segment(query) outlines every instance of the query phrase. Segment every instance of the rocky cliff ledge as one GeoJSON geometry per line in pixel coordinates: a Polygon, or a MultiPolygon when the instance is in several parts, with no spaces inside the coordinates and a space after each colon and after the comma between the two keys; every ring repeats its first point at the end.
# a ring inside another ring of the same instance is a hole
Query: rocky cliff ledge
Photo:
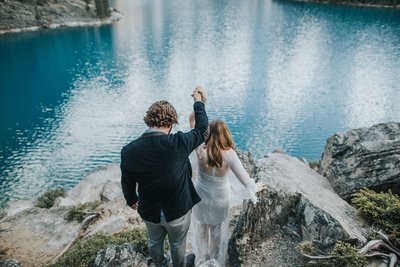
{"type": "Polygon", "coordinates": [[[260,202],[256,205],[250,204],[246,206],[239,219],[230,241],[229,253],[231,266],[262,266],[263,261],[273,263],[267,266],[302,266],[294,246],[301,241],[308,240],[317,242],[323,247],[333,246],[337,240],[350,240],[354,243],[362,244],[366,242],[369,227],[355,209],[337,195],[327,179],[310,168],[308,163],[282,153],[270,153],[264,158],[256,161],[256,171],[255,176],[256,180],[265,182],[268,186],[267,190],[260,196],[260,202]],[[283,238],[291,241],[282,247],[278,246],[274,247],[275,251],[272,255],[265,254],[265,251],[270,251],[271,239],[281,243],[283,238]]]}
{"type": "Polygon", "coordinates": [[[111,22],[119,19],[122,15],[114,10],[110,9],[108,0],[0,0],[0,33],[27,31],[43,28],[54,28],[64,26],[98,25],[111,22]]]}
{"type": "MultiPolygon", "coordinates": [[[[385,189],[392,189],[400,183],[397,146],[400,139],[400,123],[386,123],[367,128],[352,130],[346,133],[339,133],[329,139],[321,163],[321,171],[327,178],[309,167],[306,161],[279,152],[267,154],[263,159],[254,160],[248,153],[240,155],[248,170],[256,180],[267,183],[267,189],[259,194],[260,201],[255,205],[246,202],[231,222],[231,232],[228,251],[228,262],[220,265],[212,260],[200,266],[303,266],[302,256],[296,247],[302,241],[313,241],[323,248],[332,247],[336,241],[344,240],[357,245],[365,244],[370,228],[357,211],[341,197],[355,190],[353,179],[366,180],[365,186],[371,188],[382,186],[382,179],[367,179],[377,173],[381,176],[388,177],[385,189]],[[340,181],[347,181],[350,190],[344,194],[338,189],[337,182],[331,177],[340,177],[340,181]],[[347,164],[355,161],[349,156],[356,157],[359,164],[347,164]],[[374,171],[365,173],[366,167],[374,171]],[[378,164],[379,169],[373,168],[378,164]]],[[[95,171],[82,180],[77,186],[69,191],[66,197],[58,198],[55,205],[49,209],[34,208],[32,202],[13,203],[8,210],[8,215],[0,221],[0,258],[9,260],[0,260],[0,266],[24,266],[45,266],[57,260],[77,239],[82,239],[99,232],[116,234],[125,229],[144,227],[138,215],[125,205],[120,186],[120,173],[118,165],[112,165],[95,171]],[[99,201],[100,206],[81,223],[75,221],[67,222],[64,218],[69,208],[78,204],[99,201]]],[[[146,266],[146,259],[129,244],[124,244],[119,246],[111,245],[98,253],[94,266],[146,266]]]]}

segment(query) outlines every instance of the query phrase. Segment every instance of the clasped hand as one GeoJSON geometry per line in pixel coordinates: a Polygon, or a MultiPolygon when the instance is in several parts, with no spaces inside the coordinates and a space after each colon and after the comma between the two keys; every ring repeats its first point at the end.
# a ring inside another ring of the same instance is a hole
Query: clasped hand
{"type": "Polygon", "coordinates": [[[263,182],[257,182],[257,184],[256,182],[257,192],[263,191],[263,190],[267,189],[267,187],[265,183],[263,182]]]}
{"type": "Polygon", "coordinates": [[[137,210],[139,204],[138,203],[137,201],[136,203],[134,203],[130,206],[129,207],[135,210],[137,210]]]}
{"type": "Polygon", "coordinates": [[[191,96],[193,97],[194,101],[202,101],[204,104],[207,100],[207,94],[205,90],[200,86],[197,86],[193,92],[191,96]]]}

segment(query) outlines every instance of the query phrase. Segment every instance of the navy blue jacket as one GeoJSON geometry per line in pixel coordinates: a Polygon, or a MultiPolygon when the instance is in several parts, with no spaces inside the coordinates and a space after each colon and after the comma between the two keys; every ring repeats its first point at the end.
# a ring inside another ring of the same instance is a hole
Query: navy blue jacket
{"type": "Polygon", "coordinates": [[[194,188],[191,178],[192,174],[190,163],[188,158],[191,152],[204,142],[204,137],[208,127],[208,118],[205,109],[204,103],[198,101],[193,104],[196,122],[195,128],[186,133],[180,132],[168,135],[162,132],[152,132],[144,133],[142,136],[122,148],[121,155],[121,181],[123,193],[127,203],[130,206],[139,201],[138,211],[141,217],[145,220],[156,223],[160,223],[160,211],[163,210],[168,222],[178,218],[184,215],[196,204],[201,200],[194,188]],[[136,190],[138,184],[138,195],[136,190]]]}

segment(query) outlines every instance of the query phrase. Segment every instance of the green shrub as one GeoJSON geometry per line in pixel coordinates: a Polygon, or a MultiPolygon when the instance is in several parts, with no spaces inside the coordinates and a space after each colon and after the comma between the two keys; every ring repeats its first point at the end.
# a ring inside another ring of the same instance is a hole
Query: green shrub
{"type": "Polygon", "coordinates": [[[362,255],[358,253],[358,249],[354,246],[348,243],[340,241],[337,242],[332,250],[327,256],[325,255],[321,256],[315,255],[316,248],[314,247],[313,243],[309,241],[306,241],[299,244],[297,248],[303,253],[312,256],[317,256],[312,259],[306,256],[305,259],[308,262],[305,262],[305,266],[331,267],[336,267],[340,266],[347,267],[362,267],[367,265],[367,259],[362,255]]]}
{"type": "Polygon", "coordinates": [[[101,250],[106,248],[108,244],[120,245],[127,243],[131,243],[133,246],[136,252],[142,253],[144,256],[148,256],[147,239],[146,230],[143,226],[143,228],[136,228],[129,230],[124,231],[118,234],[113,235],[104,233],[97,233],[93,235],[86,239],[81,240],[76,243],[53,267],[65,267],[69,266],[80,267],[86,267],[94,261],[98,252],[101,250]]]}
{"type": "Polygon", "coordinates": [[[54,266],[57,267],[75,266],[78,267],[87,267],[95,258],[99,250],[104,249],[107,245],[112,243],[112,236],[107,234],[101,233],[97,233],[85,240],[78,241],[73,248],[68,251],[54,266]]]}
{"type": "Polygon", "coordinates": [[[387,234],[400,235],[400,197],[390,191],[390,189],[388,193],[377,193],[371,190],[367,189],[362,189],[358,192],[353,195],[352,203],[360,212],[373,226],[379,230],[383,230],[387,234]]]}
{"type": "Polygon", "coordinates": [[[120,240],[121,244],[126,243],[131,243],[135,249],[135,251],[139,252],[146,256],[148,256],[148,251],[147,236],[147,232],[145,228],[139,228],[133,230],[121,232],[118,236],[118,240],[120,240]]]}
{"type": "Polygon", "coordinates": [[[332,256],[334,256],[334,258],[330,259],[327,266],[332,267],[342,266],[351,267],[363,267],[367,265],[367,259],[362,255],[358,253],[358,249],[354,246],[348,243],[344,242],[338,241],[330,254],[332,256]]]}
{"type": "Polygon", "coordinates": [[[312,241],[304,241],[297,245],[297,249],[306,254],[311,255],[315,255],[316,251],[316,249],[312,241]]]}
{"type": "Polygon", "coordinates": [[[88,202],[81,204],[79,204],[69,209],[65,217],[66,221],[71,221],[75,220],[79,222],[81,222],[89,215],[95,213],[97,208],[101,203],[101,201],[96,201],[92,202],[88,202]]]}
{"type": "Polygon", "coordinates": [[[47,208],[47,209],[51,208],[54,204],[55,199],[59,197],[65,197],[66,195],[66,190],[63,188],[57,188],[48,191],[43,194],[42,196],[38,197],[35,203],[35,206],[41,208],[47,208]]]}

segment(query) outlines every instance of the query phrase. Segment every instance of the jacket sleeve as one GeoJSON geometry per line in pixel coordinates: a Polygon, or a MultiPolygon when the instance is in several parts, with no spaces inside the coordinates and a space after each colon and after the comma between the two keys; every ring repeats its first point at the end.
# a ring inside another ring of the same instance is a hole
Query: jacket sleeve
{"type": "Polygon", "coordinates": [[[190,131],[184,134],[184,138],[185,148],[189,153],[196,149],[197,147],[205,141],[205,137],[207,133],[208,127],[208,119],[204,103],[200,101],[196,101],[193,106],[195,118],[195,127],[190,131]]]}
{"type": "Polygon", "coordinates": [[[125,157],[125,153],[124,149],[122,149],[121,154],[121,162],[120,166],[121,172],[121,183],[122,189],[127,205],[130,206],[138,201],[138,197],[136,191],[137,181],[128,168],[128,163],[125,157]]]}

